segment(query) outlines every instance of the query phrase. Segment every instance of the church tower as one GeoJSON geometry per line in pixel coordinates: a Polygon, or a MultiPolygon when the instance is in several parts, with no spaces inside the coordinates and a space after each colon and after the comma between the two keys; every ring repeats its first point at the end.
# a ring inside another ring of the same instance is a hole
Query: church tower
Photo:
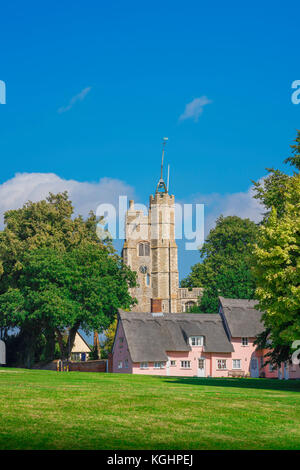
{"type": "Polygon", "coordinates": [[[138,299],[138,304],[134,309],[135,311],[150,312],[155,304],[164,312],[177,312],[177,300],[179,284],[178,268],[177,247],[175,240],[175,200],[174,195],[170,195],[163,179],[163,169],[164,147],[167,139],[164,139],[162,156],[161,175],[154,195],[150,195],[149,210],[147,216],[140,210],[135,210],[134,201],[130,201],[125,221],[125,242],[123,248],[123,261],[138,273],[138,286],[132,290],[132,295],[138,299]]]}
{"type": "Polygon", "coordinates": [[[161,170],[161,176],[154,195],[150,195],[149,209],[147,214],[135,207],[133,200],[129,201],[129,208],[126,213],[125,222],[125,241],[123,246],[122,255],[124,263],[130,266],[132,270],[137,272],[137,280],[138,286],[131,290],[131,295],[139,301],[132,311],[141,312],[164,312],[177,313],[186,311],[188,307],[196,304],[202,291],[201,287],[190,290],[186,288],[179,288],[178,260],[177,245],[175,239],[175,195],[170,195],[167,187],[163,179],[163,169],[164,149],[167,139],[164,139],[163,146],[161,170]]]}

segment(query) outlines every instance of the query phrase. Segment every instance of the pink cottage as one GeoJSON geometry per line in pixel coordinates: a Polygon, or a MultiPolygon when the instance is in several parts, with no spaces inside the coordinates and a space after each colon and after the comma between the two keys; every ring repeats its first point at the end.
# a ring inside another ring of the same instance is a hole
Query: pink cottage
{"type": "Polygon", "coordinates": [[[284,364],[278,369],[274,369],[268,365],[264,367],[264,356],[267,351],[260,351],[253,345],[256,336],[263,331],[260,312],[254,308],[256,301],[240,299],[227,299],[220,297],[219,314],[199,314],[154,312],[150,313],[130,312],[119,311],[117,328],[113,348],[113,372],[155,375],[176,376],[218,377],[241,376],[276,378],[300,378],[300,365],[284,364]]]}

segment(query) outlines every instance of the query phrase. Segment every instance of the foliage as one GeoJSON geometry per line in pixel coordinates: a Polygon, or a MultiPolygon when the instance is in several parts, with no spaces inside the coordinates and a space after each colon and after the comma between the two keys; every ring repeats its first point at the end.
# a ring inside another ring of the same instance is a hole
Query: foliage
{"type": "Polygon", "coordinates": [[[253,268],[257,284],[256,295],[259,300],[259,309],[264,312],[263,318],[265,326],[269,332],[268,336],[272,344],[274,351],[271,356],[272,361],[278,363],[283,359],[288,359],[292,353],[291,346],[294,340],[300,339],[300,207],[300,175],[296,174],[286,182],[286,190],[284,194],[284,202],[281,216],[273,206],[268,218],[260,228],[258,240],[254,250],[255,259],[253,268]]]}
{"type": "MultiPolygon", "coordinates": [[[[276,209],[279,218],[283,215],[285,208],[285,196],[288,183],[293,176],[288,175],[279,170],[272,168],[267,168],[269,175],[265,178],[262,179],[257,182],[253,182],[255,195],[254,198],[259,200],[265,207],[267,211],[264,215],[263,223],[267,220],[272,208],[276,209]]],[[[300,131],[298,131],[297,136],[295,140],[296,144],[290,146],[293,155],[285,159],[285,163],[289,163],[298,170],[300,169],[300,131]]]]}
{"type": "Polygon", "coordinates": [[[76,333],[80,327],[86,332],[96,329],[100,331],[108,327],[119,307],[129,307],[134,303],[127,289],[135,285],[135,275],[121,260],[117,255],[113,255],[94,244],[86,242],[70,251],[58,251],[51,248],[44,248],[30,251],[23,257],[21,273],[16,288],[9,290],[0,297],[0,306],[4,321],[9,315],[9,322],[13,321],[19,326],[25,323],[32,325],[38,325],[42,331],[52,330],[56,333],[63,357],[68,356],[68,342],[72,350],[76,333]],[[64,338],[66,329],[69,329],[69,337],[65,343],[64,338]]]}
{"type": "Polygon", "coordinates": [[[110,325],[106,330],[104,333],[106,338],[101,351],[101,358],[107,358],[109,353],[112,351],[117,325],[117,318],[115,315],[114,319],[110,325]]]}
{"type": "Polygon", "coordinates": [[[284,211],[284,196],[286,189],[286,185],[290,177],[284,173],[279,170],[275,170],[274,168],[267,168],[269,175],[266,177],[258,181],[259,182],[252,181],[253,185],[254,193],[254,198],[259,200],[267,210],[264,214],[263,222],[266,221],[273,206],[276,208],[278,216],[282,215],[284,211]]]}
{"type": "Polygon", "coordinates": [[[97,235],[98,224],[102,222],[91,212],[85,221],[81,216],[74,217],[72,204],[66,192],[57,195],[52,194],[45,200],[33,203],[29,201],[20,209],[7,211],[4,218],[6,226],[0,234],[0,324],[2,328],[20,327],[20,335],[27,342],[24,351],[27,365],[35,360],[37,339],[42,334],[50,342],[46,349],[54,351],[53,332],[56,332],[62,352],[66,349],[62,336],[66,327],[70,330],[71,343],[80,324],[83,329],[100,327],[106,328],[116,309],[122,302],[129,304],[128,285],[134,282],[132,273],[122,265],[120,258],[115,253],[109,238],[100,240],[97,235]]]}
{"type": "Polygon", "coordinates": [[[193,266],[190,275],[182,281],[181,287],[203,287],[204,291],[199,306],[192,307],[190,311],[211,312],[218,312],[218,295],[231,298],[253,298],[255,287],[254,281],[250,266],[251,251],[257,235],[257,228],[256,224],[248,219],[242,219],[236,216],[230,216],[226,217],[220,216],[217,220],[215,228],[211,230],[200,252],[203,261],[193,266]]]}
{"type": "Polygon", "coordinates": [[[299,131],[298,129],[297,134],[295,141],[295,144],[291,145],[292,152],[292,156],[288,157],[285,161],[285,163],[290,163],[290,165],[295,166],[297,170],[300,170],[300,129],[299,131]]]}

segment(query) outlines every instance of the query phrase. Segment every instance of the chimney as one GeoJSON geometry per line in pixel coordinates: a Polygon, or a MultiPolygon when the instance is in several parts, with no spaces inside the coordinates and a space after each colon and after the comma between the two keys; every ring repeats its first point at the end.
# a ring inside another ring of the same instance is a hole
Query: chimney
{"type": "Polygon", "coordinates": [[[151,301],[151,313],[161,313],[162,311],[162,299],[158,298],[152,298],[151,301]]]}
{"type": "Polygon", "coordinates": [[[134,208],[134,200],[129,200],[129,210],[133,210],[134,208]]]}

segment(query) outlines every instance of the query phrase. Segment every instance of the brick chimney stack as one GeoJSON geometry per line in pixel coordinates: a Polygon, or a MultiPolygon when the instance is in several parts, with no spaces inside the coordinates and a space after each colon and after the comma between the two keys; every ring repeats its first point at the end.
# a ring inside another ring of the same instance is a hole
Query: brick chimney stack
{"type": "Polygon", "coordinates": [[[151,301],[151,313],[161,313],[162,311],[162,299],[158,298],[152,298],[151,301]]]}

